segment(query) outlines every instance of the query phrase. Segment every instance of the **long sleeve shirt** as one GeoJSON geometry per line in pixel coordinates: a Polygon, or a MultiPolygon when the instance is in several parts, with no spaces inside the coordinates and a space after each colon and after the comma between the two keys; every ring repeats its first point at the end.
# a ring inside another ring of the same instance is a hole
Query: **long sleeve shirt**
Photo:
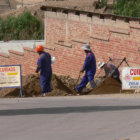
{"type": "Polygon", "coordinates": [[[119,77],[120,73],[118,69],[112,64],[108,64],[110,63],[106,64],[105,63],[104,68],[106,76],[107,77],[111,72],[113,77],[114,74],[115,75],[119,77]],[[113,72],[113,73],[112,74],[112,72],[113,72]]]}
{"type": "Polygon", "coordinates": [[[94,52],[88,52],[86,55],[85,61],[83,67],[83,71],[86,71],[86,74],[89,74],[87,75],[91,74],[95,74],[96,72],[96,59],[93,53],[94,52]]]}
{"type": "Polygon", "coordinates": [[[43,52],[38,60],[37,65],[37,72],[41,71],[40,72],[40,75],[44,76],[42,75],[46,76],[48,72],[51,72],[52,71],[51,62],[51,55],[49,53],[45,52],[43,52]]]}

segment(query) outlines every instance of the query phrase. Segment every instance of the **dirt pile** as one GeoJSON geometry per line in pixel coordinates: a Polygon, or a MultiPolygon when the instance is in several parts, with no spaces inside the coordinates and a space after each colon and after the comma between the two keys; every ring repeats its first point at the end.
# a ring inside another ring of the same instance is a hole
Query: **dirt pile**
{"type": "MultiPolygon", "coordinates": [[[[52,88],[52,92],[51,92],[46,96],[63,96],[72,95],[76,95],[76,92],[74,91],[74,87],[76,80],[71,78],[72,77],[66,76],[59,76],[53,75],[52,78],[52,83],[51,81],[52,88]]],[[[23,98],[24,97],[34,97],[41,96],[40,79],[39,75],[37,74],[33,74],[31,75],[23,76],[22,81],[23,98]]],[[[98,94],[119,93],[121,89],[121,85],[118,81],[114,80],[116,79],[108,78],[100,84],[93,90],[90,93],[88,89],[84,90],[83,90],[82,94],[98,94]]],[[[3,97],[18,97],[20,92],[20,89],[18,88],[10,88],[8,89],[4,89],[0,90],[0,96],[3,97]]]]}
{"type": "MultiPolygon", "coordinates": [[[[52,78],[52,83],[51,81],[52,88],[52,92],[49,93],[48,96],[65,96],[70,94],[74,94],[73,89],[74,88],[72,88],[75,81],[75,80],[69,77],[63,76],[59,76],[53,75],[52,78]]],[[[39,75],[37,74],[33,74],[31,75],[23,76],[22,79],[22,86],[23,96],[26,97],[41,96],[40,79],[39,75]]],[[[18,88],[7,88],[9,89],[4,89],[0,90],[0,96],[3,97],[18,97],[20,92],[20,89],[18,88]]]]}
{"type": "Polygon", "coordinates": [[[120,83],[116,80],[110,77],[109,77],[106,79],[93,90],[88,94],[103,94],[116,93],[120,93],[121,89],[121,83],[120,83]]]}

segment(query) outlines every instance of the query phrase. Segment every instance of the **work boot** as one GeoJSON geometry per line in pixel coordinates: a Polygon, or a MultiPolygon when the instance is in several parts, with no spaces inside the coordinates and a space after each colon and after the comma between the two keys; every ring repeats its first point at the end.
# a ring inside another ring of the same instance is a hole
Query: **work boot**
{"type": "Polygon", "coordinates": [[[46,95],[46,93],[42,93],[42,97],[45,97],[46,95]]]}
{"type": "Polygon", "coordinates": [[[74,89],[75,93],[78,97],[80,95],[80,91],[78,91],[75,87],[74,89]]]}

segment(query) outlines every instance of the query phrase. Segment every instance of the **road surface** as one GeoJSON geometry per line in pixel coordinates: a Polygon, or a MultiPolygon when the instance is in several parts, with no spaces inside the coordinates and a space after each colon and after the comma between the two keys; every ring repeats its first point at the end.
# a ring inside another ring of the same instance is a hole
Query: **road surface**
{"type": "Polygon", "coordinates": [[[50,97],[28,98],[16,98],[0,99],[0,139],[3,140],[120,140],[124,139],[135,140],[140,140],[140,96],[134,95],[107,95],[105,96],[82,96],[58,97],[50,97]]]}

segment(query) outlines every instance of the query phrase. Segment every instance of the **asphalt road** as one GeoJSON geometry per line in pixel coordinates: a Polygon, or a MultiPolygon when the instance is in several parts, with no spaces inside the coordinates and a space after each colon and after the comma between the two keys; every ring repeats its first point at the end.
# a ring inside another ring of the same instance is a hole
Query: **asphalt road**
{"type": "Polygon", "coordinates": [[[87,96],[65,97],[51,97],[29,98],[20,98],[0,99],[0,140],[120,140],[124,139],[135,140],[140,140],[140,96],[132,95],[134,96],[124,95],[115,95],[111,96],[105,95],[107,96],[87,96]]]}

